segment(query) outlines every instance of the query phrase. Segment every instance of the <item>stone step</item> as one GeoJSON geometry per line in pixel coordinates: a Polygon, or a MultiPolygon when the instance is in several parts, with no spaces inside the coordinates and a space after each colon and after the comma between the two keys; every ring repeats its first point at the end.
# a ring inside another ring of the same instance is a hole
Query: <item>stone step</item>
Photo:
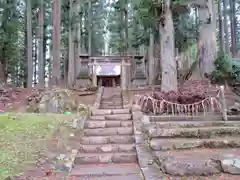
{"type": "Polygon", "coordinates": [[[99,109],[122,109],[123,108],[122,104],[121,106],[103,106],[101,104],[99,109]]]}
{"type": "Polygon", "coordinates": [[[123,175],[115,175],[117,176],[113,175],[107,176],[103,175],[99,176],[101,175],[97,176],[88,176],[80,177],[80,179],[75,179],[78,177],[74,176],[70,177],[70,179],[83,180],[142,180],[143,178],[141,174],[141,173],[137,174],[123,175]]]}
{"type": "Polygon", "coordinates": [[[96,116],[103,115],[112,114],[112,110],[110,109],[95,109],[93,110],[92,110],[91,114],[93,115],[91,116],[96,116]]]}
{"type": "Polygon", "coordinates": [[[140,176],[141,172],[141,171],[138,165],[136,164],[130,163],[128,164],[110,164],[102,165],[104,164],[90,165],[76,165],[72,171],[71,171],[70,175],[76,177],[80,177],[81,180],[85,180],[84,177],[87,180],[134,180],[141,180],[140,176]]]}
{"type": "Polygon", "coordinates": [[[124,103],[120,102],[101,102],[100,105],[109,106],[120,106],[124,103]]]}
{"type": "Polygon", "coordinates": [[[110,115],[106,115],[105,118],[107,120],[121,120],[119,121],[124,120],[128,120],[132,119],[132,115],[130,114],[112,114],[110,115]]]}
{"type": "Polygon", "coordinates": [[[185,121],[221,121],[222,117],[220,116],[202,116],[204,115],[194,116],[166,116],[162,115],[164,116],[150,116],[149,118],[150,122],[161,122],[178,121],[178,122],[185,121]]]}
{"type": "Polygon", "coordinates": [[[177,150],[169,151],[157,151],[153,152],[158,164],[161,165],[161,170],[167,174],[175,176],[206,176],[216,174],[223,172],[232,174],[235,173],[239,174],[240,172],[239,164],[240,160],[240,149],[210,149],[204,148],[206,149],[194,149],[181,151],[177,150]]]}
{"type": "Polygon", "coordinates": [[[90,121],[94,120],[92,121],[102,121],[106,120],[107,121],[132,121],[131,118],[132,120],[132,115],[130,114],[112,114],[110,115],[104,115],[90,116],[89,119],[90,121]]]}
{"type": "Polygon", "coordinates": [[[116,135],[132,135],[133,133],[133,128],[131,127],[115,127],[111,128],[104,128],[88,129],[84,129],[84,135],[87,136],[99,136],[116,135]]]}
{"type": "Polygon", "coordinates": [[[88,145],[93,145],[110,144],[130,144],[135,142],[134,136],[130,135],[113,135],[109,136],[84,136],[80,138],[80,140],[81,144],[88,145]]]}
{"type": "Polygon", "coordinates": [[[130,111],[130,109],[94,109],[96,110],[92,110],[92,116],[96,116],[107,115],[129,115],[130,111]]]}
{"type": "Polygon", "coordinates": [[[198,148],[240,148],[240,138],[238,137],[233,137],[229,136],[231,137],[219,137],[212,139],[191,139],[193,138],[187,139],[181,138],[171,139],[165,140],[167,139],[160,139],[154,138],[150,140],[149,145],[150,146],[152,150],[161,151],[173,150],[175,149],[180,150],[198,148]]]}
{"type": "Polygon", "coordinates": [[[80,153],[76,155],[75,159],[74,164],[101,164],[118,163],[136,163],[137,161],[137,156],[136,152],[125,152],[123,153],[80,153]]]}
{"type": "Polygon", "coordinates": [[[85,125],[85,128],[93,129],[96,128],[103,128],[118,127],[131,127],[133,126],[133,122],[131,121],[110,121],[100,120],[96,121],[92,120],[90,121],[86,121],[84,127],[85,125]]]}
{"type": "Polygon", "coordinates": [[[116,96],[112,97],[106,97],[108,98],[102,97],[101,101],[102,100],[104,102],[111,102],[113,100],[117,101],[121,101],[122,99],[122,97],[120,96],[116,96]]]}
{"type": "Polygon", "coordinates": [[[147,132],[149,137],[152,138],[173,138],[177,137],[196,138],[208,138],[212,137],[225,136],[229,135],[236,136],[240,135],[240,127],[228,126],[224,127],[220,126],[221,127],[209,127],[189,128],[157,128],[149,129],[147,132]]]}
{"type": "Polygon", "coordinates": [[[135,152],[136,149],[135,144],[105,144],[103,145],[80,145],[79,152],[82,153],[80,152],[87,153],[99,153],[97,152],[107,153],[124,152],[135,152]]]}
{"type": "Polygon", "coordinates": [[[186,128],[199,127],[203,127],[220,126],[240,126],[240,120],[239,122],[235,121],[225,121],[227,122],[221,121],[179,121],[181,122],[175,121],[171,121],[169,122],[154,122],[146,126],[145,129],[160,128],[186,128]]]}

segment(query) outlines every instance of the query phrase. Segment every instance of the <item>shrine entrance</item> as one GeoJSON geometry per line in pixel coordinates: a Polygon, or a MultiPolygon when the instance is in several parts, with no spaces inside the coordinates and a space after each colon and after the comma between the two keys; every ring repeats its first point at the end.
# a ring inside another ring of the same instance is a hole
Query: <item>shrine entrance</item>
{"type": "Polygon", "coordinates": [[[115,75],[117,76],[97,76],[97,82],[98,86],[111,87],[115,87],[120,86],[121,82],[121,76],[119,75],[115,75]]]}

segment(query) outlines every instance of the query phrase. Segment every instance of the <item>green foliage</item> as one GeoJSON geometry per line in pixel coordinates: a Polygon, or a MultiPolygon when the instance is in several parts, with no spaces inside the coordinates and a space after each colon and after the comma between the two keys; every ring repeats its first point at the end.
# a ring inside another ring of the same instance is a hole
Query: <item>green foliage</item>
{"type": "Polygon", "coordinates": [[[219,55],[215,61],[214,63],[215,65],[215,69],[212,74],[212,80],[217,83],[222,83],[226,82],[233,83],[237,81],[239,81],[240,75],[240,67],[237,66],[232,63],[232,59],[229,56],[225,55],[219,55]]]}

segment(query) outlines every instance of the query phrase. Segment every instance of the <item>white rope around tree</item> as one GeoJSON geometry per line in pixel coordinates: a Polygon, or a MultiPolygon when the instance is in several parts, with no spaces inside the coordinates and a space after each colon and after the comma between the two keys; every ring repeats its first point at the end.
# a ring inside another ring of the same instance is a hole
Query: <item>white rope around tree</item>
{"type": "Polygon", "coordinates": [[[170,114],[170,112],[173,116],[176,114],[186,114],[186,113],[194,115],[200,112],[203,112],[204,114],[209,111],[215,111],[216,109],[220,109],[221,105],[219,101],[219,98],[220,90],[217,90],[217,95],[213,97],[208,97],[200,101],[190,104],[183,104],[172,102],[166,100],[162,97],[159,97],[162,99],[157,99],[153,98],[153,92],[152,95],[135,95],[135,104],[140,105],[143,111],[151,111],[155,114],[161,114],[165,113],[170,114]]]}

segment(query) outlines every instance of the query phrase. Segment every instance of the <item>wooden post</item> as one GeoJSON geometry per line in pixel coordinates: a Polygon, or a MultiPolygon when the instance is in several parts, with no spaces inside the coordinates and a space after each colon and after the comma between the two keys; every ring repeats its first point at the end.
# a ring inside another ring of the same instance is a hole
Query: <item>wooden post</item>
{"type": "Polygon", "coordinates": [[[220,86],[220,99],[221,107],[221,111],[223,118],[224,121],[228,121],[227,112],[226,104],[224,90],[224,86],[220,86]]]}
{"type": "Polygon", "coordinates": [[[98,86],[97,85],[97,81],[96,68],[96,61],[94,58],[93,65],[93,78],[92,76],[93,80],[92,82],[94,87],[98,86]]]}
{"type": "Polygon", "coordinates": [[[121,68],[121,88],[122,90],[126,90],[126,67],[124,58],[122,59],[121,68]]]}

